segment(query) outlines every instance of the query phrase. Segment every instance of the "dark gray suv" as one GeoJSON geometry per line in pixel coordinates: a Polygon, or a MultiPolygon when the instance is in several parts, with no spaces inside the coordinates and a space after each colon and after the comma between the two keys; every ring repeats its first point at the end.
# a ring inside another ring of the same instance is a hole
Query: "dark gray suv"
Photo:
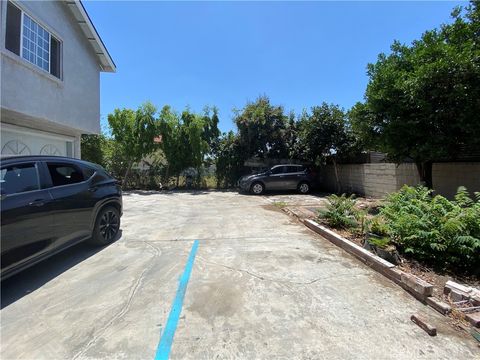
{"type": "Polygon", "coordinates": [[[13,156],[11,157],[0,157],[1,163],[0,190],[1,222],[1,269],[0,276],[2,280],[58,252],[85,240],[97,245],[104,246],[114,241],[120,229],[120,218],[122,214],[122,191],[116,180],[98,165],[77,159],[54,156],[13,156]]]}
{"type": "Polygon", "coordinates": [[[302,165],[288,164],[283,165],[278,165],[273,167],[269,170],[258,174],[243,176],[239,181],[239,185],[240,189],[257,195],[261,194],[265,191],[276,190],[296,190],[304,194],[308,193],[312,188],[314,180],[314,174],[302,165]]]}

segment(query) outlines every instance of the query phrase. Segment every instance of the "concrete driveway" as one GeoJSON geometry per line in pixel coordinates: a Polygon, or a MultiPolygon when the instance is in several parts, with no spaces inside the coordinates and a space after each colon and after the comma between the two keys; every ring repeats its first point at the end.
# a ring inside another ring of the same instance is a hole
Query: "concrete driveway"
{"type": "Polygon", "coordinates": [[[104,249],[94,249],[81,244],[2,283],[1,337],[1,359],[153,359],[177,292],[179,278],[184,271],[194,240],[200,240],[171,349],[171,358],[180,359],[436,359],[479,359],[479,349],[470,338],[453,331],[444,318],[415,300],[401,289],[278,210],[269,197],[257,197],[228,192],[192,193],[131,193],[124,196],[123,234],[118,241],[104,249]],[[438,336],[432,338],[409,320],[413,313],[424,314],[438,329],[438,336]]]}

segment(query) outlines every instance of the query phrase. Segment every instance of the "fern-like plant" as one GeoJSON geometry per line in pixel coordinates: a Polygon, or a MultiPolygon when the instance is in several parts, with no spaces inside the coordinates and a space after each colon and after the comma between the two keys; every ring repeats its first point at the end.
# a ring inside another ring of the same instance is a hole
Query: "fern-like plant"
{"type": "Polygon", "coordinates": [[[340,196],[336,195],[331,195],[327,197],[328,202],[326,210],[321,210],[319,213],[319,217],[325,221],[331,228],[341,228],[343,229],[354,228],[358,226],[359,210],[355,208],[356,201],[353,195],[347,196],[345,193],[340,196]]]}
{"type": "Polygon", "coordinates": [[[476,200],[471,199],[465,187],[460,187],[453,202],[440,195],[432,197],[431,191],[424,187],[412,187],[404,186],[401,190],[388,196],[380,211],[381,216],[385,219],[389,234],[396,243],[400,244],[404,252],[419,260],[438,267],[455,269],[474,274],[480,275],[480,194],[476,193],[476,200]]]}

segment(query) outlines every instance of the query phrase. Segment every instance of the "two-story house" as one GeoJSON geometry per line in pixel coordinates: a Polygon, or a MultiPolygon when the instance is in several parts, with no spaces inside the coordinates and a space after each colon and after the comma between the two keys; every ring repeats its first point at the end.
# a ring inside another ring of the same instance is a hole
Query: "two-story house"
{"type": "Polygon", "coordinates": [[[0,24],[1,28],[0,45],[1,57],[1,142],[0,147],[2,155],[28,154],[62,155],[80,158],[80,146],[81,134],[100,132],[100,72],[115,72],[116,68],[114,63],[81,2],[77,0],[51,1],[9,1],[1,0],[0,4],[1,16],[0,24]]]}

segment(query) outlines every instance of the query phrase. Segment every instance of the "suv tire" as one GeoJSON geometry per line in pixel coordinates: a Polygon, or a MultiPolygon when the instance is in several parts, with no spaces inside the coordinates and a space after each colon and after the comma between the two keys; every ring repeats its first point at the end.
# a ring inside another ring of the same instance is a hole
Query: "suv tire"
{"type": "Polygon", "coordinates": [[[106,206],[98,213],[90,242],[95,245],[102,246],[109,244],[114,241],[119,231],[120,227],[120,216],[119,211],[115,207],[111,206],[106,206]]]}
{"type": "Polygon", "coordinates": [[[251,186],[251,190],[250,188],[251,193],[256,194],[254,195],[259,195],[263,194],[265,186],[260,182],[254,182],[251,186]]]}
{"type": "Polygon", "coordinates": [[[305,194],[309,193],[310,189],[310,186],[308,182],[300,182],[298,186],[298,190],[301,194],[305,194]]]}

